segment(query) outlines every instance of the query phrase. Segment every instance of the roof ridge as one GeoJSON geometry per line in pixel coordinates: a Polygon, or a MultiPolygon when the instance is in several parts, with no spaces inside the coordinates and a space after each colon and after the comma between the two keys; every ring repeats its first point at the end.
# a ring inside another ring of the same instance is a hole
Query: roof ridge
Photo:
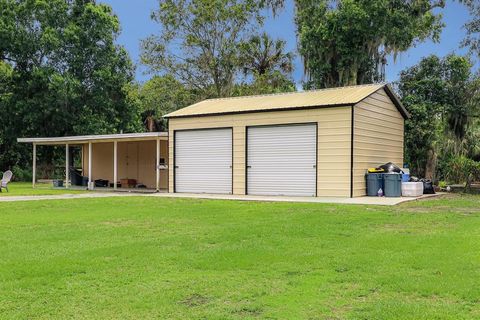
{"type": "Polygon", "coordinates": [[[284,92],[265,94],[250,95],[242,96],[225,97],[217,98],[211,98],[203,100],[198,102],[199,103],[206,101],[230,100],[233,99],[241,99],[254,97],[277,96],[292,94],[296,94],[305,93],[325,91],[336,90],[355,87],[380,86],[378,85],[380,85],[384,86],[388,84],[385,82],[378,82],[380,83],[365,84],[334,87],[318,89],[304,90],[302,91],[284,92]]]}

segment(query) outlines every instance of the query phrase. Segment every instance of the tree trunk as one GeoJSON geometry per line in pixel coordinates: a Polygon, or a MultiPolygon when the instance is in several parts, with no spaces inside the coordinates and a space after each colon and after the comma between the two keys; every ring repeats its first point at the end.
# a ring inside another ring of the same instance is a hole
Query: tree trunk
{"type": "Polygon", "coordinates": [[[146,123],[146,128],[148,132],[154,132],[155,130],[155,120],[152,116],[148,116],[145,121],[146,123]]]}
{"type": "Polygon", "coordinates": [[[435,177],[437,160],[437,155],[433,149],[430,149],[427,153],[427,158],[425,172],[425,178],[433,181],[435,177]]]}

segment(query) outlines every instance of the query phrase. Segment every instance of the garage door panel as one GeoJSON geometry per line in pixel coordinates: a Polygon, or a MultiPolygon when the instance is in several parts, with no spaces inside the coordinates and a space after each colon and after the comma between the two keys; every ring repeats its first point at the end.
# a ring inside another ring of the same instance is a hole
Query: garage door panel
{"type": "Polygon", "coordinates": [[[316,192],[316,177],[317,141],[316,136],[317,132],[315,124],[255,127],[248,128],[247,165],[247,190],[249,194],[270,195],[315,196],[316,192]]]}
{"type": "Polygon", "coordinates": [[[232,129],[210,129],[204,130],[179,131],[175,133],[175,192],[202,193],[221,193],[226,194],[231,193],[232,187],[232,129]]]}

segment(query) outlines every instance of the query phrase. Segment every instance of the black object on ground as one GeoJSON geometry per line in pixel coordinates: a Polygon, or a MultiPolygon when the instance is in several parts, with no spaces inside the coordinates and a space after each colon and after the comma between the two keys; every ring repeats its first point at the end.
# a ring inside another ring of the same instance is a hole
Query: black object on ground
{"type": "Polygon", "coordinates": [[[71,184],[75,186],[87,186],[88,182],[88,177],[86,177],[82,176],[81,171],[72,167],[70,167],[69,173],[71,181],[71,184]]]}
{"type": "Polygon", "coordinates": [[[435,194],[435,192],[432,181],[427,179],[420,179],[421,182],[423,182],[424,194],[435,194]]]}
{"type": "Polygon", "coordinates": [[[94,181],[95,183],[95,187],[108,187],[109,183],[109,181],[107,180],[101,179],[99,179],[94,181]]]}

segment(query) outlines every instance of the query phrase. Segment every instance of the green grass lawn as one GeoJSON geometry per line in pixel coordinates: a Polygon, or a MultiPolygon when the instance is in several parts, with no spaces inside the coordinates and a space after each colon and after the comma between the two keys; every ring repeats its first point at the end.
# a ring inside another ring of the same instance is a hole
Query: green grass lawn
{"type": "Polygon", "coordinates": [[[285,203],[275,203],[136,197],[0,203],[0,319],[143,319],[147,318],[172,319],[480,319],[480,196],[453,196],[447,198],[408,203],[394,207],[285,203]]]}
{"type": "Polygon", "coordinates": [[[58,188],[53,188],[52,183],[36,183],[36,187],[32,188],[32,182],[13,182],[8,184],[9,192],[4,189],[0,193],[0,197],[5,196],[15,196],[38,195],[45,195],[68,194],[72,194],[84,192],[86,190],[58,188]]]}

